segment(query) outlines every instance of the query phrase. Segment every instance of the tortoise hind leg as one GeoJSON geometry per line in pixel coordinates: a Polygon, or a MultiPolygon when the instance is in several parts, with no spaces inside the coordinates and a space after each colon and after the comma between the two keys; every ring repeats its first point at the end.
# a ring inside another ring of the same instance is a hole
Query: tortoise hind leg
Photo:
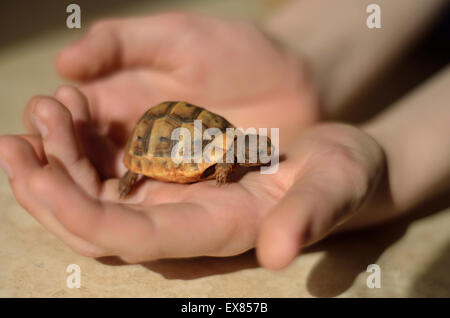
{"type": "Polygon", "coordinates": [[[225,184],[227,181],[228,174],[231,172],[233,165],[232,163],[217,163],[215,167],[215,172],[216,184],[219,185],[225,184]]]}
{"type": "Polygon", "coordinates": [[[126,197],[131,191],[133,187],[136,182],[138,175],[139,174],[134,173],[129,170],[120,178],[119,183],[119,190],[120,198],[122,199],[126,197]]]}

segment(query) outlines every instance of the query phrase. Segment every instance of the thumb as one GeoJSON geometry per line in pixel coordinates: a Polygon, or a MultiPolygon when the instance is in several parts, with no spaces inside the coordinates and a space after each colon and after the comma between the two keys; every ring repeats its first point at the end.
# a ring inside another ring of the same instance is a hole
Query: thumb
{"type": "Polygon", "coordinates": [[[257,243],[257,255],[260,262],[264,267],[276,270],[284,268],[292,262],[303,246],[308,245],[319,240],[328,234],[352,212],[357,209],[354,203],[358,202],[351,188],[342,182],[338,182],[326,174],[312,172],[307,175],[303,175],[290,189],[274,208],[269,212],[262,222],[257,243]]]}
{"type": "Polygon", "coordinates": [[[162,49],[177,39],[181,32],[186,32],[186,28],[193,18],[191,14],[179,12],[175,13],[167,13],[146,17],[123,19],[113,19],[103,20],[95,23],[81,40],[67,47],[60,52],[56,60],[56,68],[62,76],[76,80],[85,80],[100,76],[124,67],[146,66],[153,67],[168,67],[169,60],[167,54],[162,53],[162,49]]]}

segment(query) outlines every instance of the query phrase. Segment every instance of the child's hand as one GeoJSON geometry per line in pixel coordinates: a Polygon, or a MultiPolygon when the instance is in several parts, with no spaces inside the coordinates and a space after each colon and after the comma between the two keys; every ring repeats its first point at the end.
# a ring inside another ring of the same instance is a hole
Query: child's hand
{"type": "MultiPolygon", "coordinates": [[[[259,258],[264,266],[271,268],[281,268],[289,264],[297,254],[300,247],[323,237],[358,208],[375,187],[383,168],[382,151],[370,137],[354,127],[338,124],[320,125],[307,131],[280,151],[286,155],[276,174],[263,175],[258,172],[248,173],[237,182],[218,187],[211,181],[187,185],[163,183],[148,179],[137,187],[137,191],[126,201],[118,201],[118,176],[101,182],[98,171],[101,167],[86,158],[86,145],[81,132],[74,128],[82,123],[90,127],[88,103],[76,89],[65,87],[56,92],[60,100],[49,97],[34,98],[25,116],[33,118],[34,128],[40,131],[42,138],[34,137],[5,136],[0,138],[0,158],[9,168],[10,180],[13,191],[19,203],[50,231],[79,253],[92,257],[116,255],[131,263],[167,257],[220,256],[235,255],[257,246],[259,258]],[[65,100],[66,108],[60,101],[65,100]]],[[[115,158],[109,158],[107,138],[98,138],[97,146],[89,149],[94,157],[104,157],[105,162],[115,158]]]]}
{"type": "Polygon", "coordinates": [[[83,39],[62,51],[57,60],[57,69],[64,76],[81,82],[81,89],[89,99],[90,113],[97,126],[104,133],[117,127],[116,123],[124,126],[125,132],[121,134],[122,139],[129,132],[143,112],[152,106],[166,100],[184,100],[204,107],[223,116],[239,127],[283,127],[281,139],[284,143],[302,127],[318,120],[319,112],[315,94],[305,74],[305,69],[298,60],[279,48],[254,26],[245,22],[228,20],[188,13],[176,12],[137,18],[105,20],[95,24],[83,39]]]}

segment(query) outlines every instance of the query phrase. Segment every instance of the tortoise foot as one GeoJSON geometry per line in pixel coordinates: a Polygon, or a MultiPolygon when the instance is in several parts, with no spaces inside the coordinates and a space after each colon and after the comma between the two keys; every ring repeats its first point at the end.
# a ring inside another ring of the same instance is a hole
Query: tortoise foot
{"type": "Polygon", "coordinates": [[[137,174],[130,171],[127,171],[122,177],[119,181],[119,187],[118,187],[120,199],[124,199],[131,191],[136,181],[138,176],[137,174]]]}
{"type": "Polygon", "coordinates": [[[228,174],[230,173],[233,165],[232,164],[222,163],[218,163],[215,168],[215,171],[216,185],[220,185],[218,186],[225,184],[227,181],[228,174]]]}

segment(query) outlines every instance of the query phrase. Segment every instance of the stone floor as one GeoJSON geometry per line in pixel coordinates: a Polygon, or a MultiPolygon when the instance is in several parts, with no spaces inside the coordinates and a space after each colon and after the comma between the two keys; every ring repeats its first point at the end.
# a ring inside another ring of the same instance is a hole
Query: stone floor
{"type": "MultiPolygon", "coordinates": [[[[431,204],[403,219],[372,230],[333,237],[307,250],[287,269],[279,272],[272,272],[258,267],[253,250],[243,255],[227,258],[201,258],[178,260],[165,260],[136,265],[123,264],[117,258],[91,259],[77,255],[48,232],[19,206],[13,196],[5,175],[0,174],[0,297],[422,297],[431,296],[450,297],[450,209],[447,205],[431,204]],[[66,288],[66,269],[69,264],[78,264],[81,269],[81,289],[66,288]],[[369,289],[365,283],[369,275],[366,271],[368,264],[378,264],[381,269],[381,289],[369,289]]],[[[64,27],[66,12],[62,6],[60,12],[52,12],[58,17],[48,21],[55,24],[42,27],[42,31],[18,33],[24,40],[8,37],[8,43],[0,44],[0,134],[22,132],[21,114],[27,100],[34,94],[52,93],[61,82],[53,69],[53,59],[60,48],[79,37],[82,32],[69,30],[64,27]]],[[[255,21],[262,18],[280,2],[275,0],[233,1],[208,0],[182,1],[136,1],[127,2],[126,8],[115,0],[110,7],[81,9],[87,18],[83,20],[83,27],[99,16],[144,14],[164,9],[187,9],[238,17],[255,21]]],[[[36,18],[28,23],[24,28],[39,28],[47,23],[36,18]]]]}

